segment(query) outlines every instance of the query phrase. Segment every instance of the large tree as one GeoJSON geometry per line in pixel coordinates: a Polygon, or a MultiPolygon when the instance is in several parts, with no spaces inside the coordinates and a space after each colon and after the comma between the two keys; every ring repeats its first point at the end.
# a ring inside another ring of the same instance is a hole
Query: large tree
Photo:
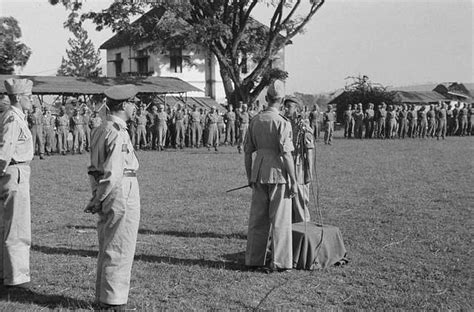
{"type": "Polygon", "coordinates": [[[19,41],[22,35],[19,25],[16,19],[12,17],[0,17],[0,74],[13,74],[16,67],[21,67],[25,66],[31,54],[31,49],[23,43],[19,41]]]}
{"type": "Polygon", "coordinates": [[[155,48],[164,49],[181,46],[210,51],[217,59],[227,98],[234,103],[238,100],[253,102],[265,87],[274,79],[287,77],[288,73],[272,67],[272,62],[280,50],[297,35],[301,33],[307,24],[324,3],[324,0],[213,0],[150,1],[146,4],[141,1],[116,1],[106,9],[99,12],[78,13],[81,9],[81,0],[49,0],[53,4],[62,2],[71,12],[64,26],[74,28],[89,18],[96,24],[98,30],[108,27],[115,31],[129,32],[132,38],[153,42],[155,48]],[[271,18],[266,26],[250,17],[258,5],[267,6],[271,11],[271,18]],[[129,23],[134,16],[141,14],[153,7],[163,8],[163,14],[157,18],[152,14],[145,23],[129,23]],[[243,74],[242,70],[246,65],[247,58],[253,60],[255,66],[250,66],[248,73],[243,74]]]}
{"type": "Polygon", "coordinates": [[[95,49],[93,44],[85,30],[81,28],[76,28],[73,33],[75,38],[71,38],[67,41],[71,48],[66,51],[67,58],[63,57],[61,64],[56,75],[63,76],[92,77],[96,77],[101,74],[100,61],[100,53],[95,49]]]}

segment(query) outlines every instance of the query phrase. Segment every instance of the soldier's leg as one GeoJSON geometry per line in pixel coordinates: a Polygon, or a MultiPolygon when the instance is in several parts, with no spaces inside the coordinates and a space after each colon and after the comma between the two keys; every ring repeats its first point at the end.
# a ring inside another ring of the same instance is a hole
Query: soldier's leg
{"type": "Polygon", "coordinates": [[[14,165],[7,168],[5,174],[0,179],[0,190],[2,194],[0,201],[0,273],[0,279],[3,279],[5,285],[15,285],[30,282],[30,271],[29,266],[31,239],[30,190],[29,192],[30,167],[22,165],[14,165]]]}
{"type": "Polygon", "coordinates": [[[132,266],[136,245],[140,215],[140,204],[138,184],[136,178],[123,178],[121,186],[114,190],[115,194],[103,203],[103,212],[98,223],[99,251],[97,270],[96,291],[96,297],[100,302],[112,305],[121,305],[127,303],[130,284],[130,279],[132,266]]]}
{"type": "Polygon", "coordinates": [[[292,269],[293,265],[292,233],[291,216],[292,211],[291,204],[291,199],[286,196],[287,188],[287,184],[271,184],[269,187],[269,215],[271,222],[271,238],[272,262],[271,266],[274,268],[288,269],[292,269]]]}
{"type": "Polygon", "coordinates": [[[245,265],[250,266],[264,266],[266,257],[270,226],[269,208],[269,202],[268,185],[264,185],[256,182],[252,190],[252,198],[249,218],[248,223],[248,227],[247,242],[245,258],[245,265]]]}

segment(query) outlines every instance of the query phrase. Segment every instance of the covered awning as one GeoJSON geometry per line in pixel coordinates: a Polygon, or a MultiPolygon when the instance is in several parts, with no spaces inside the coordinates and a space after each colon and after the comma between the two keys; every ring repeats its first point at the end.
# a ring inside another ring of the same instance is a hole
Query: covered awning
{"type": "Polygon", "coordinates": [[[395,101],[403,103],[432,103],[440,101],[446,101],[450,100],[438,92],[432,91],[395,91],[395,101]]]}
{"type": "Polygon", "coordinates": [[[132,84],[137,87],[139,94],[176,94],[190,92],[201,92],[203,91],[178,78],[170,77],[126,77],[112,78],[102,77],[94,78],[76,77],[54,76],[34,76],[0,75],[0,93],[6,93],[3,81],[9,78],[25,78],[33,81],[33,94],[42,95],[64,95],[68,96],[83,95],[92,95],[103,94],[105,89],[115,85],[126,84],[132,84]]]}
{"type": "Polygon", "coordinates": [[[166,104],[174,107],[178,104],[182,105],[184,104],[186,108],[190,108],[191,109],[195,106],[199,108],[207,109],[209,111],[212,107],[216,107],[217,111],[222,113],[227,112],[227,109],[223,106],[215,101],[214,99],[207,97],[186,97],[186,98],[174,96],[168,96],[164,97],[160,97],[156,99],[158,101],[162,104],[166,104]]]}

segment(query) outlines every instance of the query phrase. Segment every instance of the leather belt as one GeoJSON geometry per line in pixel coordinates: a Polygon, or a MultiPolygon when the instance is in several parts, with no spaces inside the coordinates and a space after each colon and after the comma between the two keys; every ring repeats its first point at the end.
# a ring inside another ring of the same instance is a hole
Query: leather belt
{"type": "MultiPolygon", "coordinates": [[[[128,169],[124,169],[123,173],[123,177],[137,177],[137,171],[135,170],[128,169]]],[[[98,181],[103,177],[103,173],[99,171],[90,171],[89,170],[88,175],[91,175],[97,181],[98,181]]]]}
{"type": "Polygon", "coordinates": [[[123,176],[126,177],[137,177],[137,173],[136,170],[133,170],[125,169],[123,173],[123,176]]]}

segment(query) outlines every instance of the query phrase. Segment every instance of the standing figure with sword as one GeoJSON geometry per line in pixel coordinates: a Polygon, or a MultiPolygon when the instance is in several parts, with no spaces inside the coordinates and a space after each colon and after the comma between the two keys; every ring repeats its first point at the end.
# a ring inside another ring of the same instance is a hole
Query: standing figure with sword
{"type": "Polygon", "coordinates": [[[294,149],[292,138],[292,129],[290,123],[279,111],[284,95],[284,89],[283,82],[277,80],[269,86],[266,97],[268,108],[263,112],[255,116],[251,122],[244,142],[245,166],[248,181],[252,188],[252,197],[248,229],[248,238],[245,259],[245,264],[250,267],[262,269],[266,272],[281,271],[292,269],[293,265],[292,247],[291,198],[297,191],[293,161],[291,153],[294,149]],[[267,265],[267,247],[270,240],[271,254],[270,261],[267,265]],[[252,153],[256,153],[255,161],[252,161],[252,153]]]}

